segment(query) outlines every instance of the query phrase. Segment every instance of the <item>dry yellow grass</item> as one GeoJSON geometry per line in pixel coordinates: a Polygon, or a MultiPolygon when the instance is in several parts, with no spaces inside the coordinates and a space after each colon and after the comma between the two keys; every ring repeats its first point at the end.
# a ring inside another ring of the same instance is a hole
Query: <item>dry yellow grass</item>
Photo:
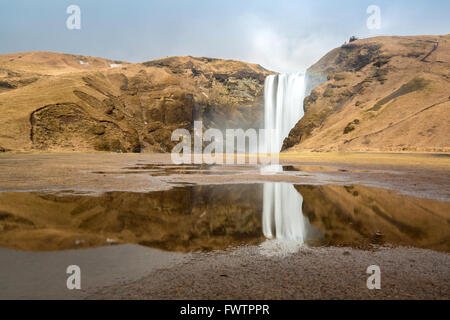
{"type": "Polygon", "coordinates": [[[361,164],[394,165],[409,165],[428,166],[444,168],[450,168],[450,157],[445,154],[418,154],[405,152],[401,153],[371,152],[292,152],[284,152],[280,154],[280,162],[306,162],[329,163],[361,164]]]}
{"type": "Polygon", "coordinates": [[[45,52],[29,52],[0,55],[0,150],[27,151],[45,150],[54,152],[73,151],[81,152],[92,151],[131,151],[168,152],[174,144],[170,141],[171,132],[177,128],[191,129],[194,118],[204,120],[205,126],[210,127],[228,123],[230,127],[252,126],[262,118],[262,91],[264,79],[270,72],[257,65],[232,60],[186,57],[173,57],[134,64],[91,57],[45,52]]]}
{"type": "Polygon", "coordinates": [[[333,50],[307,71],[314,77],[328,77],[328,80],[313,90],[311,96],[305,100],[305,115],[291,132],[285,144],[285,148],[291,147],[293,151],[369,151],[450,152],[450,35],[436,36],[380,37],[359,40],[333,50]],[[438,48],[433,50],[436,45],[438,40],[438,48]]]}

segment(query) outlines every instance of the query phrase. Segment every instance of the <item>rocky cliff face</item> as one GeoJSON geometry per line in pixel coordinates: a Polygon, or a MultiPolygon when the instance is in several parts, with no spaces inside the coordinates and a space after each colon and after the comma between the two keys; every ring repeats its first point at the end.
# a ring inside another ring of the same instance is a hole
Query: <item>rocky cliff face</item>
{"type": "Polygon", "coordinates": [[[283,145],[283,150],[296,151],[408,151],[431,152],[450,152],[450,35],[438,36],[396,37],[380,37],[358,40],[344,45],[331,51],[308,70],[309,87],[314,88],[304,101],[305,115],[290,132],[283,145]]]}
{"type": "Polygon", "coordinates": [[[183,57],[173,57],[135,64],[90,57],[44,52],[0,55],[0,151],[13,150],[78,151],[169,152],[176,143],[170,140],[173,129],[181,128],[192,129],[194,120],[203,120],[205,128],[259,128],[263,119],[263,87],[265,77],[271,73],[260,66],[237,61],[205,58],[183,57]]]}

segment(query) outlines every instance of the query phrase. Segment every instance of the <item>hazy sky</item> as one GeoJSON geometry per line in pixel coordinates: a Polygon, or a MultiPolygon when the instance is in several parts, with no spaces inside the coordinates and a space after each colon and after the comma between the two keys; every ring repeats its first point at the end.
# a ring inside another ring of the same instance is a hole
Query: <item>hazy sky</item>
{"type": "Polygon", "coordinates": [[[139,62],[161,57],[176,55],[204,56],[235,59],[257,63],[276,71],[299,71],[307,68],[332,48],[339,46],[351,36],[365,37],[381,35],[450,34],[450,0],[444,0],[391,0],[387,1],[341,0],[289,0],[163,0],[156,1],[148,0],[0,0],[0,53],[28,51],[53,51],[96,56],[133,62],[139,62]],[[72,4],[78,5],[81,10],[81,30],[69,30],[66,26],[67,15],[66,8],[72,4]],[[369,5],[378,5],[381,10],[381,29],[371,30],[367,28],[366,21],[369,16],[366,12],[369,5]]]}

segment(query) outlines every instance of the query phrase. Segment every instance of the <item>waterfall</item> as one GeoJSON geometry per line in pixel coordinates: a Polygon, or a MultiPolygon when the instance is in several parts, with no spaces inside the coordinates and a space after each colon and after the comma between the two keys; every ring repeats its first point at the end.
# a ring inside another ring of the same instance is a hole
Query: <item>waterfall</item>
{"type": "Polygon", "coordinates": [[[264,97],[265,101],[264,110],[264,125],[267,133],[264,139],[265,152],[270,153],[277,153],[281,151],[284,139],[288,136],[290,131],[303,116],[303,102],[305,91],[305,73],[292,73],[290,74],[283,74],[271,75],[265,78],[264,97]]]}
{"type": "MultiPolygon", "coordinates": [[[[263,233],[268,240],[261,244],[261,253],[268,255],[288,254],[296,252],[304,243],[309,223],[302,213],[302,207],[303,199],[291,183],[264,183],[263,200],[263,213],[262,217],[263,233]]],[[[265,133],[263,144],[266,153],[280,153],[284,139],[288,136],[290,131],[303,116],[303,101],[305,93],[305,73],[300,73],[271,75],[265,78],[264,97],[265,101],[264,110],[264,121],[265,133]]],[[[279,164],[261,168],[261,173],[281,172],[282,168],[279,164]]]]}

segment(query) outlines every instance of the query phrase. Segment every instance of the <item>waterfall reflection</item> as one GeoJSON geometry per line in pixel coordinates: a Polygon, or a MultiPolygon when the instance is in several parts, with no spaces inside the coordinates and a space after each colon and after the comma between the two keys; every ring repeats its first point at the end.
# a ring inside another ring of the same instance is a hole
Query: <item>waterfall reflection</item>
{"type": "Polygon", "coordinates": [[[263,192],[263,213],[262,222],[264,235],[268,240],[261,244],[262,253],[268,255],[283,255],[296,252],[304,243],[307,237],[307,232],[311,227],[308,220],[302,213],[302,207],[303,199],[299,192],[294,188],[293,184],[287,183],[277,183],[270,182],[264,183],[263,192]]]}
{"type": "Polygon", "coordinates": [[[260,246],[264,254],[284,254],[297,251],[304,243],[310,246],[349,246],[366,249],[376,245],[391,244],[416,247],[450,252],[448,222],[450,218],[449,203],[406,196],[387,190],[362,186],[314,185],[294,185],[289,183],[267,182],[262,184],[237,184],[180,186],[171,189],[145,193],[129,192],[108,192],[98,195],[69,194],[65,192],[53,194],[29,192],[0,192],[0,247],[32,251],[48,251],[86,248],[111,245],[109,239],[114,239],[121,243],[138,244],[167,251],[183,252],[223,250],[243,245],[260,246]]]}
{"type": "Polygon", "coordinates": [[[305,236],[305,228],[304,217],[301,210],[302,206],[303,198],[295,189],[292,184],[286,183],[264,183],[263,212],[263,232],[266,238],[270,239],[274,239],[292,241],[303,243],[305,236]]]}

